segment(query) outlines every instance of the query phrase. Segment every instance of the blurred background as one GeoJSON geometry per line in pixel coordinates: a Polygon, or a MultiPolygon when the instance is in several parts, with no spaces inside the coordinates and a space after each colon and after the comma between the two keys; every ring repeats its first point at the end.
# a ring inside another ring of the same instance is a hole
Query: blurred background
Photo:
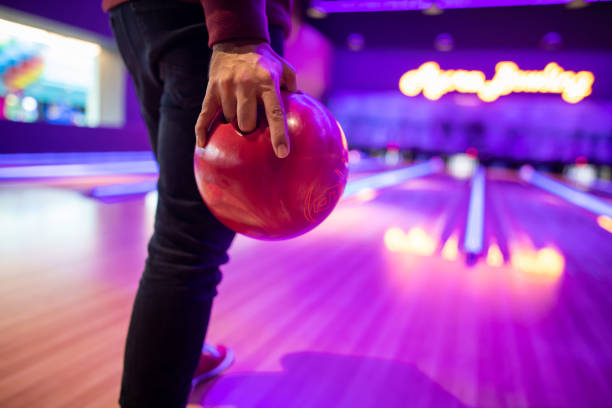
{"type": "MultiPolygon", "coordinates": [[[[607,75],[612,47],[609,4],[604,1],[414,1],[299,1],[294,4],[293,31],[286,45],[286,58],[298,68],[300,88],[323,100],[343,126],[351,148],[371,156],[390,155],[402,160],[439,156],[445,159],[468,152],[484,164],[516,168],[526,162],[559,173],[576,173],[570,168],[576,165],[583,167],[578,173],[605,180],[610,178],[612,120],[611,115],[612,81],[607,75]],[[496,76],[498,63],[512,63],[507,70],[496,76]],[[527,74],[540,71],[540,76],[528,82],[527,74]]],[[[149,149],[134,91],[119,60],[105,15],[96,6],[67,3],[68,14],[50,5],[4,1],[1,45],[0,126],[4,136],[0,153],[141,152],[149,149]]]]}
{"type": "MultiPolygon", "coordinates": [[[[340,122],[349,143],[351,174],[342,203],[322,226],[306,236],[282,243],[263,243],[240,237],[234,243],[209,337],[235,347],[240,360],[229,375],[193,393],[195,406],[329,407],[352,406],[605,407],[612,401],[612,324],[609,319],[612,255],[612,2],[598,0],[296,0],[285,56],[297,69],[299,88],[322,100],[340,122]],[[265,270],[266,277],[256,285],[268,294],[263,300],[242,283],[265,270]],[[338,378],[350,378],[350,385],[338,385],[338,378]],[[281,319],[277,310],[293,310],[281,319]]],[[[134,91],[113,41],[108,21],[98,2],[68,1],[61,2],[2,0],[0,12],[0,333],[0,406],[19,407],[44,402],[51,406],[114,406],[128,315],[151,231],[157,173],[134,91]],[[101,368],[93,378],[85,367],[101,368]]]]}

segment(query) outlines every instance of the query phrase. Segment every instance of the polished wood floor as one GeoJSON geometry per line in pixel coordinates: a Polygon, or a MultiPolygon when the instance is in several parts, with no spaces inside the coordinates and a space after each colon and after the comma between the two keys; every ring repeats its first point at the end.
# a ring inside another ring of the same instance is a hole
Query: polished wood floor
{"type": "MultiPolygon", "coordinates": [[[[490,177],[486,187],[486,248],[496,245],[501,256],[491,249],[470,268],[460,252],[470,183],[443,176],[429,176],[383,192],[369,201],[344,201],[326,222],[310,234],[290,241],[269,243],[239,237],[233,245],[215,305],[208,341],[228,345],[236,350],[236,363],[225,375],[196,389],[190,399],[192,406],[213,407],[605,407],[612,404],[612,235],[597,226],[594,216],[551,195],[512,180],[490,177]],[[388,230],[403,231],[393,238],[388,230]]],[[[0,407],[116,407],[124,337],[134,293],[144,259],[154,207],[155,195],[107,205],[66,189],[13,185],[0,188],[0,407]]]]}

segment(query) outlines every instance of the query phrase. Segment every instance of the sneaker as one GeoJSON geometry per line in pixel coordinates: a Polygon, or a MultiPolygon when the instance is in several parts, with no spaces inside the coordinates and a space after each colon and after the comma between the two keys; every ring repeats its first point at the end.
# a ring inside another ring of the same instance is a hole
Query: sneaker
{"type": "Polygon", "coordinates": [[[230,367],[234,360],[234,354],[233,350],[222,345],[215,346],[208,344],[204,344],[201,356],[192,381],[192,388],[204,381],[219,375],[230,367]]]}

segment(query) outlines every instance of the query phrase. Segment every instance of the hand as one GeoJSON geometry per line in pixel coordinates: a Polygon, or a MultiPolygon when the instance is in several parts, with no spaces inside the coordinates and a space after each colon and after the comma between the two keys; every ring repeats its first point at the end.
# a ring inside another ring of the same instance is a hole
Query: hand
{"type": "Polygon", "coordinates": [[[230,122],[236,119],[240,130],[247,133],[254,130],[257,124],[257,103],[262,100],[270,131],[272,144],[277,157],[284,158],[289,154],[290,141],[287,135],[285,115],[280,92],[281,87],[291,92],[296,92],[296,78],[294,69],[281,57],[275,53],[266,42],[253,43],[227,42],[214,45],[209,74],[209,80],[201,112],[195,127],[197,146],[204,147],[206,140],[206,132],[221,106],[226,120],[230,122]]]}

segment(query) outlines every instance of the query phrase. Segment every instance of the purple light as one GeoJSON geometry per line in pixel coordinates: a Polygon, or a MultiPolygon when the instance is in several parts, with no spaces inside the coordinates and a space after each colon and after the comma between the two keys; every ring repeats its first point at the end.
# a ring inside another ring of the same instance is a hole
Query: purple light
{"type": "Polygon", "coordinates": [[[439,51],[443,52],[447,52],[451,51],[454,47],[454,39],[452,35],[448,33],[441,33],[435,38],[434,43],[434,48],[439,51]]]}
{"type": "Polygon", "coordinates": [[[359,51],[363,49],[365,45],[365,40],[362,34],[358,33],[352,33],[347,36],[347,48],[353,51],[359,51]]]}
{"type": "Polygon", "coordinates": [[[472,178],[467,221],[464,244],[464,248],[467,254],[476,255],[481,253],[483,249],[484,223],[485,201],[485,185],[486,181],[485,174],[485,170],[482,166],[477,169],[472,178]]]}
{"type": "Polygon", "coordinates": [[[384,172],[371,176],[356,180],[347,184],[343,196],[344,199],[357,195],[363,191],[368,191],[394,186],[410,179],[421,177],[440,171],[443,167],[442,161],[437,157],[428,161],[398,169],[384,172]]]}
{"type": "Polygon", "coordinates": [[[596,214],[612,217],[612,205],[603,200],[584,192],[576,190],[564,184],[546,176],[536,171],[531,167],[526,165],[521,168],[519,174],[520,178],[542,189],[560,197],[571,203],[583,208],[596,214]]]}
{"type": "Polygon", "coordinates": [[[121,174],[156,174],[158,170],[151,151],[129,151],[127,152],[82,152],[60,153],[12,154],[0,154],[0,180],[32,178],[76,177],[121,174]]]}
{"type": "Polygon", "coordinates": [[[123,174],[156,174],[158,170],[157,165],[154,161],[130,161],[126,162],[116,162],[93,164],[75,164],[53,165],[25,166],[17,166],[0,168],[0,180],[34,178],[78,177],[123,174]]]}
{"type": "MultiPolygon", "coordinates": [[[[316,0],[312,2],[312,7],[324,13],[363,12],[394,11],[417,10],[424,10],[430,7],[432,3],[431,0],[381,0],[377,1],[371,0],[350,0],[334,1],[316,0]]],[[[531,5],[536,6],[543,5],[566,4],[570,2],[567,0],[437,0],[436,5],[443,9],[479,8],[490,7],[526,6],[531,5]]],[[[601,2],[610,0],[586,0],[587,3],[601,2]]]]}
{"type": "Polygon", "coordinates": [[[562,36],[557,32],[549,32],[544,35],[540,41],[541,48],[547,51],[553,51],[558,50],[562,47],[563,41],[562,36]]]}
{"type": "Polygon", "coordinates": [[[30,153],[8,154],[0,154],[0,166],[33,165],[40,165],[47,164],[51,165],[66,164],[73,164],[96,163],[134,161],[148,161],[155,160],[152,151],[126,151],[124,152],[74,152],[52,153],[30,153]]]}
{"type": "Polygon", "coordinates": [[[595,181],[591,187],[591,188],[603,193],[610,194],[612,195],[612,182],[604,180],[599,179],[595,181]]]}
{"type": "Polygon", "coordinates": [[[97,198],[113,197],[126,195],[141,194],[150,192],[156,190],[157,180],[145,180],[145,181],[130,183],[124,183],[104,185],[95,187],[91,190],[90,195],[97,198]]]}

